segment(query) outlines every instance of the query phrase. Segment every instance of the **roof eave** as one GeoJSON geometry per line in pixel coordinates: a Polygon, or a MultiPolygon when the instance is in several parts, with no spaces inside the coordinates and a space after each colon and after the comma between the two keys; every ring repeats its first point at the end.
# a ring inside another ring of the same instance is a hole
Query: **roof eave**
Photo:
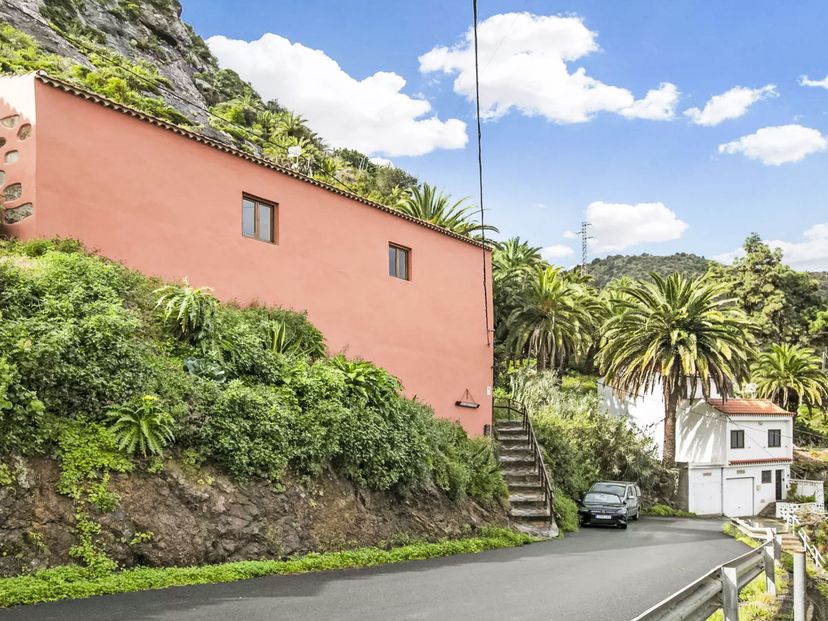
{"type": "Polygon", "coordinates": [[[42,83],[144,121],[209,146],[328,191],[350,199],[444,235],[491,252],[491,247],[483,242],[464,236],[406,214],[387,206],[370,200],[353,193],[305,175],[258,156],[249,154],[233,146],[186,129],[146,113],[113,101],[102,96],[50,75],[41,70],[34,73],[36,79],[42,83]]]}

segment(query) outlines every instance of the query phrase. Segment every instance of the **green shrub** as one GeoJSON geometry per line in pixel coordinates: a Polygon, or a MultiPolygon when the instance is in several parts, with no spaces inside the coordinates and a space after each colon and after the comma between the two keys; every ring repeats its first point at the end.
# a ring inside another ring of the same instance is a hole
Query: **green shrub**
{"type": "Polygon", "coordinates": [[[646,509],[643,513],[646,515],[664,517],[695,517],[695,513],[689,512],[674,508],[665,504],[656,504],[646,509]]]}
{"type": "Polygon", "coordinates": [[[584,392],[579,389],[563,390],[544,379],[545,392],[542,399],[538,398],[535,402],[544,403],[541,409],[531,412],[534,429],[545,453],[551,477],[568,497],[579,497],[598,479],[637,481],[645,492],[657,491],[674,476],[662,465],[656,454],[656,447],[650,438],[636,429],[624,417],[614,417],[599,411],[599,402],[596,394],[590,391],[584,392]]]}
{"type": "Polygon", "coordinates": [[[290,456],[290,420],[292,416],[290,400],[281,390],[265,386],[248,386],[237,380],[231,380],[217,392],[215,401],[208,406],[209,412],[200,430],[199,444],[207,454],[213,457],[235,477],[245,479],[254,476],[276,479],[281,478],[290,456]]]}
{"type": "Polygon", "coordinates": [[[15,412],[29,404],[29,409],[34,415],[28,426],[37,425],[35,400],[41,402],[49,414],[65,418],[83,412],[100,419],[108,405],[127,400],[140,390],[149,377],[148,361],[151,357],[145,341],[139,338],[140,319],[137,313],[125,306],[125,299],[133,288],[136,277],[119,266],[79,253],[39,247],[36,256],[22,258],[13,252],[2,252],[9,259],[0,261],[0,279],[3,285],[0,295],[0,309],[4,320],[0,327],[0,348],[4,353],[7,364],[6,374],[15,392],[15,412]]]}
{"type": "Polygon", "coordinates": [[[558,526],[562,532],[574,532],[578,530],[579,526],[579,521],[578,506],[575,500],[566,495],[561,489],[557,488],[554,491],[554,497],[553,506],[558,526]]]}
{"type": "Polygon", "coordinates": [[[425,480],[429,474],[428,465],[431,456],[428,428],[433,420],[430,408],[418,402],[396,396],[381,409],[369,407],[347,409],[348,417],[341,422],[340,452],[334,459],[334,464],[358,482],[380,490],[402,486],[408,487],[425,480]]]}
{"type": "Polygon", "coordinates": [[[482,438],[470,439],[460,425],[447,420],[435,419],[431,426],[432,471],[431,475],[436,485],[442,489],[453,499],[460,499],[468,495],[478,499],[500,498],[505,495],[505,484],[493,454],[490,441],[482,438]]]}

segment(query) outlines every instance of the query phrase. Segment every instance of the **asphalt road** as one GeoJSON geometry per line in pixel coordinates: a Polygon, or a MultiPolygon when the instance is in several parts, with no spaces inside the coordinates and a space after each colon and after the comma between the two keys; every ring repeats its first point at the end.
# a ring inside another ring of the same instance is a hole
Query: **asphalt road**
{"type": "Polygon", "coordinates": [[[0,611],[0,620],[31,621],[220,621],[325,620],[384,621],[408,619],[449,621],[514,620],[552,620],[627,621],[706,572],[745,551],[745,546],[721,533],[721,522],[713,520],[644,519],[624,531],[606,528],[590,528],[558,540],[517,548],[371,568],[289,576],[271,576],[233,583],[174,588],[27,606],[0,611]]]}

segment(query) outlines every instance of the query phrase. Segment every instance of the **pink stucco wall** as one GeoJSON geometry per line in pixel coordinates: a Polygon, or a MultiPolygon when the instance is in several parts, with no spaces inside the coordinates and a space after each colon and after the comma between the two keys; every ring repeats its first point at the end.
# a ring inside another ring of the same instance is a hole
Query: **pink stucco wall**
{"type": "MultiPolygon", "coordinates": [[[[175,281],[186,276],[192,285],[213,287],[220,298],[246,304],[254,301],[301,310],[324,332],[330,351],[366,358],[388,369],[403,381],[407,393],[431,404],[439,416],[459,420],[470,433],[479,434],[491,418],[492,349],[487,345],[482,277],[484,259],[488,267],[491,255],[481,248],[181,136],[31,79],[36,94],[37,192],[36,213],[29,222],[5,227],[6,231],[25,237],[66,236],[80,239],[89,247],[146,273],[175,281]],[[278,245],[245,238],[241,235],[242,192],[278,204],[278,245]],[[410,282],[388,276],[388,242],[412,248],[410,282]],[[482,406],[475,410],[455,406],[467,388],[482,406]]],[[[0,96],[6,91],[7,80],[0,81],[0,96]]]]}

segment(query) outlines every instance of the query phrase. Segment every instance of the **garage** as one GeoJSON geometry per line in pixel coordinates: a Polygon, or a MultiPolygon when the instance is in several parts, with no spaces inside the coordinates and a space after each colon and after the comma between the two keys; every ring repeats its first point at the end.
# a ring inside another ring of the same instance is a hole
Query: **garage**
{"type": "Polygon", "coordinates": [[[753,499],[753,491],[754,481],[752,477],[738,478],[726,479],[724,493],[724,514],[729,517],[749,516],[754,514],[753,499]]]}

